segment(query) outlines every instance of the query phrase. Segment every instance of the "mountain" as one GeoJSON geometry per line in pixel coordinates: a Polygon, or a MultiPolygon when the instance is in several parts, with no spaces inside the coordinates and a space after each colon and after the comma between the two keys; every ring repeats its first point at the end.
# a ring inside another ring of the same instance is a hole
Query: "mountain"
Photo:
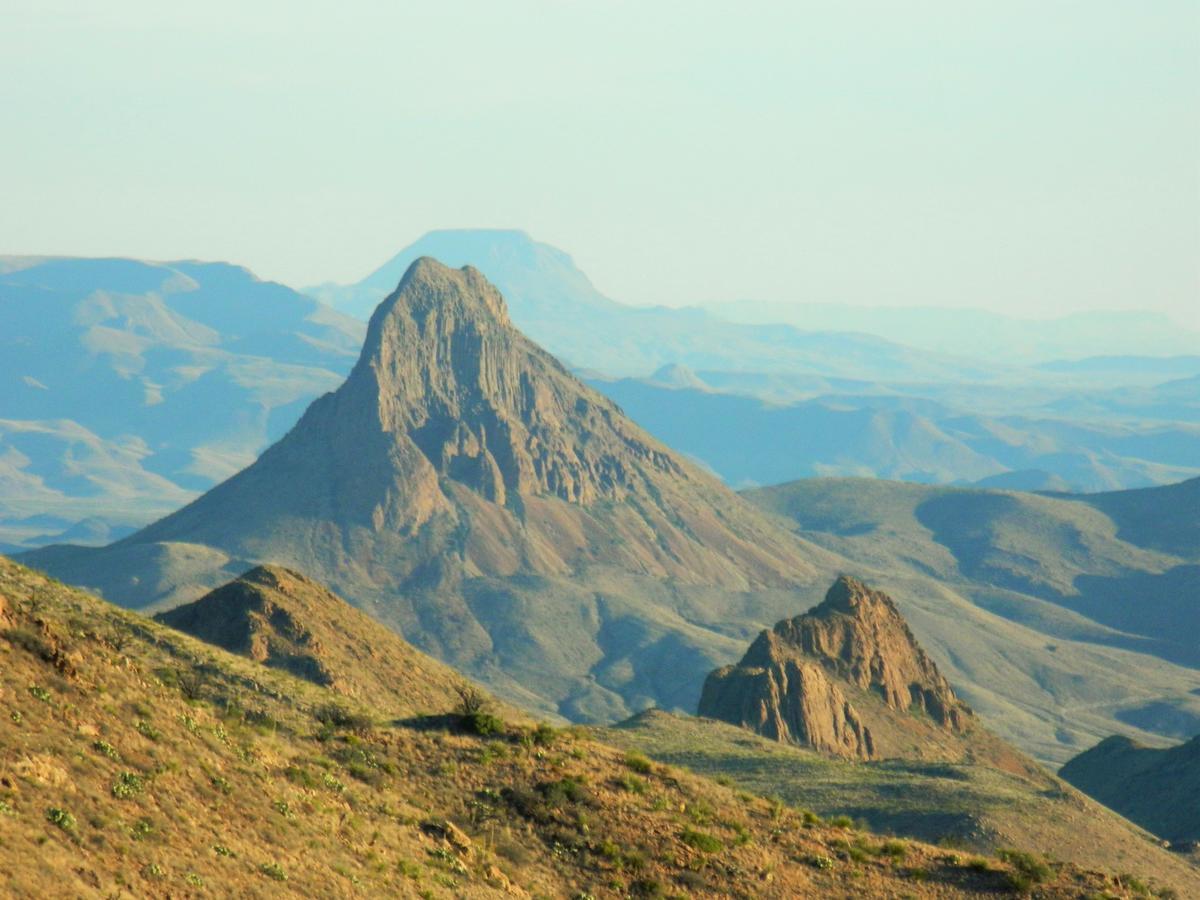
{"type": "MultiPolygon", "coordinates": [[[[947,551],[930,540],[892,556],[888,541],[844,541],[836,527],[807,536],[769,504],[761,510],[653,439],[514,328],[496,292],[476,272],[451,270],[430,261],[414,264],[400,289],[376,311],[359,361],[342,387],[314,403],[295,427],[249,468],[168,517],[106,548],[50,547],[25,556],[32,564],[130,605],[158,610],[193,600],[260,563],[278,564],[314,577],[424,650],[470,674],[520,706],[576,720],[613,721],[652,704],[668,709],[694,710],[709,671],[737,660],[755,634],[771,623],[815,604],[837,573],[851,571],[885,588],[971,705],[985,714],[999,735],[1040,759],[1059,763],[1116,729],[1151,739],[1160,732],[1163,706],[1176,710],[1175,728],[1192,716],[1195,671],[1146,655],[1161,645],[1101,626],[1044,601],[1025,601],[1019,617],[1001,602],[935,578],[947,551]]],[[[838,500],[848,515],[874,495],[874,482],[838,500]]]]}
{"type": "Polygon", "coordinates": [[[962,354],[996,362],[1045,364],[1064,370],[1091,365],[1086,360],[1098,357],[1125,361],[1128,367],[1157,367],[1150,360],[1189,355],[1195,361],[1200,333],[1182,327],[1167,314],[1142,310],[1078,312],[1048,319],[1008,315],[980,309],[909,306],[893,307],[805,302],[802,297],[776,302],[741,300],[705,304],[705,308],[731,321],[757,324],[778,323],[832,331],[852,331],[876,334],[925,351],[962,354]]]}
{"type": "Polygon", "coordinates": [[[125,259],[7,258],[0,267],[0,537],[12,543],[35,543],[44,533],[22,522],[33,514],[57,516],[60,530],[84,518],[103,518],[108,527],[142,524],[168,512],[253,460],[259,451],[288,429],[311,398],[335,386],[352,364],[361,345],[362,325],[280,284],[260,281],[245,269],[222,263],[181,262],[153,263],[125,259]]]}
{"type": "MultiPolygon", "coordinates": [[[[1166,851],[1150,834],[1044,771],[1014,773],[976,762],[953,763],[904,759],[869,761],[850,760],[767,738],[721,721],[650,710],[617,725],[596,732],[600,740],[669,765],[682,767],[752,794],[777,798],[783,804],[805,810],[808,822],[853,819],[872,831],[939,843],[965,853],[1036,852],[1049,846],[1057,859],[1082,864],[1094,863],[1115,872],[1150,872],[1173,885],[1179,896],[1190,896],[1199,890],[1197,870],[1181,855],[1166,851]]],[[[851,838],[847,849],[852,859],[869,857],[871,845],[851,838]]]]}
{"type": "Polygon", "coordinates": [[[790,523],[798,535],[844,557],[903,602],[902,609],[927,648],[945,662],[948,676],[1005,736],[1043,759],[1061,759],[1061,748],[1088,746],[1115,730],[1152,741],[1154,735],[1189,736],[1200,728],[1196,595],[1200,560],[1200,478],[1164,487],[1085,495],[1039,495],[1007,491],[938,487],[855,479],[813,479],[744,492],[746,499],[790,523]],[[1058,717],[1010,728],[1029,698],[1043,692],[1058,717]],[[989,635],[965,625],[983,610],[996,618],[978,626],[989,635]],[[1051,725],[1046,744],[1033,736],[1051,725]],[[1054,728],[1059,749],[1047,749],[1054,728]],[[993,690],[1002,684],[1005,699],[993,690]]]}
{"type": "Polygon", "coordinates": [[[699,715],[743,726],[775,739],[858,760],[905,756],[916,746],[919,757],[951,757],[960,762],[964,751],[955,745],[974,728],[974,716],[919,646],[891,598],[843,575],[832,585],[823,602],[805,614],[781,622],[760,634],[738,664],[717,669],[707,678],[698,708],[699,715]]]}
{"type": "Polygon", "coordinates": [[[316,578],[443,660],[478,677],[514,701],[573,719],[612,719],[648,704],[692,708],[705,673],[728,658],[759,624],[803,603],[835,564],[829,555],[796,539],[714,479],[651,438],[514,327],[499,293],[473,268],[455,270],[421,258],[372,317],[362,355],[342,387],[314,402],[294,428],[252,465],[181,510],[104,549],[49,548],[28,558],[69,580],[139,607],[187,602],[257,563],[274,562],[316,578]]]}
{"type": "Polygon", "coordinates": [[[379,711],[410,716],[454,708],[462,678],[447,667],[420,653],[396,634],[355,609],[321,585],[293,571],[274,566],[259,566],[191,603],[182,605],[155,617],[160,622],[212,644],[325,687],[379,711]]]}
{"type": "MultiPolygon", "coordinates": [[[[1033,888],[1044,898],[1134,897],[1142,884],[1189,893],[1196,877],[1162,851],[1133,858],[1146,882],[1112,872],[1112,859],[1082,867],[1032,854],[966,855],[916,841],[900,841],[805,817],[803,812],[601,743],[583,732],[489,720],[483,736],[454,708],[421,718],[393,719],[330,688],[246,658],[116,607],[0,558],[0,694],[5,704],[5,728],[0,731],[0,874],[8,897],[44,896],[433,897],[731,897],[981,898],[1033,888]]],[[[287,582],[311,601],[308,613],[335,617],[345,611],[335,597],[287,582]]],[[[395,674],[401,681],[421,678],[428,662],[411,650],[395,674]]],[[[342,637],[348,646],[375,640],[352,616],[342,637]]],[[[255,583],[290,575],[276,570],[255,577],[255,583]]],[[[347,678],[371,677],[356,667],[347,678]]]]}
{"type": "MultiPolygon", "coordinates": [[[[1104,490],[1166,483],[1200,475],[1200,424],[1183,419],[1166,423],[1121,420],[1116,409],[1090,409],[1100,421],[1072,421],[1060,413],[1035,408],[1019,414],[986,412],[991,398],[976,396],[964,385],[947,403],[921,395],[923,387],[821,381],[702,371],[683,375],[668,368],[648,378],[588,378],[589,384],[619,404],[634,420],[670,446],[709,467],[731,485],[743,486],[775,484],[800,478],[845,476],[882,478],[929,483],[984,483],[1002,487],[1104,490]],[[809,393],[807,400],[786,398],[809,393]]],[[[1060,403],[1090,404],[1090,394],[1053,398],[1060,403]]],[[[1044,404],[1048,392],[1038,390],[1044,404]]]]}
{"type": "Polygon", "coordinates": [[[1195,849],[1200,839],[1200,814],[1195,799],[1200,793],[1200,736],[1172,747],[1147,747],[1122,736],[1112,736],[1069,761],[1060,771],[1061,777],[1105,805],[1157,835],[1185,849],[1195,849]]]}
{"type": "Polygon", "coordinates": [[[420,257],[434,257],[455,268],[470,264],[496,285],[508,302],[514,322],[535,341],[572,366],[623,376],[642,375],[674,362],[694,368],[796,372],[830,376],[944,380],[991,376],[1004,367],[981,365],[968,357],[915,351],[879,336],[835,331],[818,332],[789,326],[738,324],[696,308],[634,307],[618,303],[599,292],[565,252],[531,238],[523,231],[463,229],[429,232],[355,285],[323,285],[309,289],[309,294],[341,311],[365,319],[392,290],[404,272],[420,257]]]}

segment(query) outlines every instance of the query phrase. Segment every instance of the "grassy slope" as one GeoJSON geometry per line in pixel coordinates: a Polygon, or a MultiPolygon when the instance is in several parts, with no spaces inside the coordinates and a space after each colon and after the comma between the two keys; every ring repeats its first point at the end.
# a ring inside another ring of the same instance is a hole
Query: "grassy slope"
{"type": "MultiPolygon", "coordinates": [[[[1122,539],[1136,532],[1100,508],[1114,495],[1098,495],[1095,505],[1076,499],[852,479],[815,479],[746,492],[747,499],[785,519],[802,536],[856,562],[862,575],[895,598],[922,643],[955,686],[1001,736],[1044,760],[1061,762],[1116,730],[1151,742],[1200,730],[1200,672],[1167,659],[1192,653],[1174,636],[1189,634],[1193,591],[1170,589],[1172,574],[1194,568],[1188,558],[1166,554],[1143,535],[1141,546],[1122,539]],[[1112,590],[1139,577],[1163,588],[1159,592],[1112,590]],[[1141,619],[1146,626],[1141,634],[1130,631],[1141,619]]],[[[1192,553],[1200,559],[1200,537],[1191,538],[1192,553]]],[[[1139,492],[1122,492],[1125,505],[1133,504],[1139,492]]],[[[1191,490],[1191,481],[1174,489],[1191,490]]]]}
{"type": "MultiPolygon", "coordinates": [[[[1010,890],[1021,864],[981,862],[916,842],[887,845],[866,837],[871,853],[851,849],[845,829],[805,823],[801,815],[668,767],[654,765],[578,735],[512,730],[485,740],[430,723],[376,722],[353,731],[320,724],[313,713],[338,697],[330,690],[218,649],[1,559],[0,699],[6,721],[0,739],[0,882],[12,896],[338,896],[390,894],[427,897],[641,895],[983,897],[1010,890]]],[[[1130,883],[1058,865],[1044,874],[1043,897],[1131,896],[1130,883]]]]}
{"type": "Polygon", "coordinates": [[[825,818],[847,815],[872,829],[989,853],[1009,847],[1027,851],[1050,848],[1057,858],[1106,867],[1114,872],[1152,872],[1188,895],[1200,890],[1200,871],[1162,848],[1153,837],[1049,775],[1032,781],[980,765],[956,765],[897,760],[874,763],[858,763],[824,756],[808,750],[763,738],[749,731],[712,720],[650,712],[597,734],[608,742],[708,776],[721,778],[736,786],[810,810],[825,818]]]}

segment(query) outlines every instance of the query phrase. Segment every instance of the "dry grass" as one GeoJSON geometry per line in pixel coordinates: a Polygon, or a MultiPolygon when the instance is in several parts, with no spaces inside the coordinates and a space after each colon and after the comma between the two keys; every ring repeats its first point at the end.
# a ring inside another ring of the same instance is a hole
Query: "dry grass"
{"type": "MultiPolygon", "coordinates": [[[[213,648],[0,559],[0,626],[39,638],[0,641],[0,885],[13,896],[426,896],[787,896],[993,896],[1011,891],[1016,868],[997,859],[980,871],[952,852],[913,842],[902,854],[853,855],[847,850],[845,829],[807,823],[801,814],[657,763],[632,767],[626,754],[573,732],[512,726],[489,738],[461,733],[453,716],[346,730],[315,713],[337,698],[329,690],[213,648]]],[[[1055,865],[1037,889],[1046,897],[1131,896],[1112,878],[1055,865]]]]}

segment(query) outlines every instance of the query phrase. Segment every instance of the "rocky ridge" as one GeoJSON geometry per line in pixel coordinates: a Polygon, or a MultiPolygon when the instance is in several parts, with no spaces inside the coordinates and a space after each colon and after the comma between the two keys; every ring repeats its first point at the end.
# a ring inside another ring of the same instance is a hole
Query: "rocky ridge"
{"type": "Polygon", "coordinates": [[[940,732],[938,753],[973,730],[976,719],[918,644],[890,597],[844,575],[833,584],[822,603],[805,614],[781,622],[761,633],[738,664],[717,669],[707,678],[699,707],[700,715],[746,726],[768,737],[850,758],[873,759],[903,754],[901,745],[910,718],[920,732],[940,732]]]}

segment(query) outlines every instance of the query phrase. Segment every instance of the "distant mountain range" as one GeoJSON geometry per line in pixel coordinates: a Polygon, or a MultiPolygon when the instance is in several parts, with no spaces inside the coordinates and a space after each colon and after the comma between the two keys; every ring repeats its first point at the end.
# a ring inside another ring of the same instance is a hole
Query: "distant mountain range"
{"type": "Polygon", "coordinates": [[[1195,356],[1200,348],[1200,332],[1186,328],[1162,313],[1137,310],[1080,312],[1051,318],[1024,318],[971,308],[826,304],[805,302],[805,297],[776,302],[744,300],[704,304],[706,310],[731,321],[750,324],[784,323],[813,330],[861,332],[882,335],[903,344],[931,352],[961,354],[982,361],[1008,365],[1050,364],[1054,368],[1075,368],[1057,361],[1079,362],[1092,357],[1123,359],[1126,375],[1135,372],[1152,377],[1163,370],[1161,364],[1146,362],[1147,357],[1195,356]]]}
{"type": "MultiPolygon", "coordinates": [[[[1138,737],[1168,732],[1194,717],[1195,654],[1163,625],[1187,612],[1184,593],[1199,542],[1186,511],[1170,523],[1147,520],[1142,501],[1121,494],[1095,501],[1116,505],[1104,512],[1083,500],[874,482],[805,482],[740,496],[651,436],[516,329],[499,294],[478,272],[420,260],[373,316],[361,357],[342,386],[314,402],[294,428],[253,464],[181,510],[105,548],[49,547],[26,556],[30,563],[124,603],[154,609],[192,600],[257,563],[278,563],[320,579],[427,651],[484,681],[514,702],[574,719],[610,721],[653,703],[668,709],[693,709],[708,671],[734,660],[755,632],[813,606],[837,573],[855,573],[885,588],[968,702],[989,717],[1001,735],[1039,758],[1059,761],[1116,729],[1138,737]],[[1121,603],[1122,591],[1154,588],[1134,618],[1121,603]],[[1088,585],[1094,605],[1075,603],[1071,582],[1088,585]],[[1041,571],[1025,560],[1035,551],[1050,554],[1041,571]],[[1012,525],[1002,512],[1029,507],[1012,525]],[[1155,711],[1174,710],[1166,726],[1155,711]]],[[[1181,498],[1167,507],[1187,510],[1187,485],[1161,489],[1181,498]]]]}
{"type": "MultiPolygon", "coordinates": [[[[624,406],[649,431],[741,487],[815,475],[861,475],[1026,489],[1097,490],[1167,483],[1195,475],[1200,425],[1200,356],[1115,356],[1020,366],[905,346],[888,339],[889,318],[882,318],[866,333],[815,331],[772,324],[735,324],[703,310],[628,307],[600,294],[566,254],[516,231],[433,231],[356,285],[314,287],[311,294],[363,318],[395,285],[409,262],[426,252],[457,264],[472,263],[503,290],[515,324],[624,406]],[[739,428],[700,430],[683,419],[726,414],[739,428]]],[[[365,325],[317,300],[224,263],[9,257],[0,261],[0,548],[15,552],[57,540],[103,541],[176,508],[247,464],[294,423],[309,402],[337,385],[358,356],[365,325]]]]}
{"type": "Polygon", "coordinates": [[[335,387],[358,355],[363,325],[279,284],[260,281],[243,268],[217,263],[148,263],[119,259],[5,259],[0,271],[0,540],[15,544],[61,533],[86,518],[102,540],[113,527],[138,524],[177,507],[200,491],[248,464],[267,444],[288,429],[313,396],[335,387]]]}
{"type": "MultiPolygon", "coordinates": [[[[618,403],[634,419],[667,444],[697,460],[735,486],[766,485],[802,477],[833,476],[875,477],[931,483],[967,483],[1021,489],[1069,489],[1090,491],[1159,484],[1200,475],[1200,422],[1134,424],[1112,421],[1097,423],[1031,414],[988,415],[936,400],[826,381],[815,388],[813,399],[778,402],[753,395],[754,382],[720,373],[696,373],[674,365],[646,379],[588,379],[592,385],[618,403]],[[725,389],[711,388],[709,379],[725,389]]],[[[764,391],[783,392],[787,379],[775,378],[764,384],[764,391]]],[[[1190,406],[1200,414],[1199,395],[1190,406]]]]}
{"type": "Polygon", "coordinates": [[[820,333],[791,326],[737,324],[702,310],[627,306],[602,295],[563,251],[533,240],[522,231],[451,230],[430,232],[358,283],[349,286],[325,285],[309,289],[309,294],[345,313],[365,320],[393,289],[412,262],[425,255],[451,266],[473,265],[506,296],[514,323],[533,339],[572,367],[618,375],[643,375],[673,362],[695,368],[808,373],[824,376],[881,379],[979,379],[993,377],[1006,367],[980,364],[966,357],[920,351],[865,333],[820,333]]]}

